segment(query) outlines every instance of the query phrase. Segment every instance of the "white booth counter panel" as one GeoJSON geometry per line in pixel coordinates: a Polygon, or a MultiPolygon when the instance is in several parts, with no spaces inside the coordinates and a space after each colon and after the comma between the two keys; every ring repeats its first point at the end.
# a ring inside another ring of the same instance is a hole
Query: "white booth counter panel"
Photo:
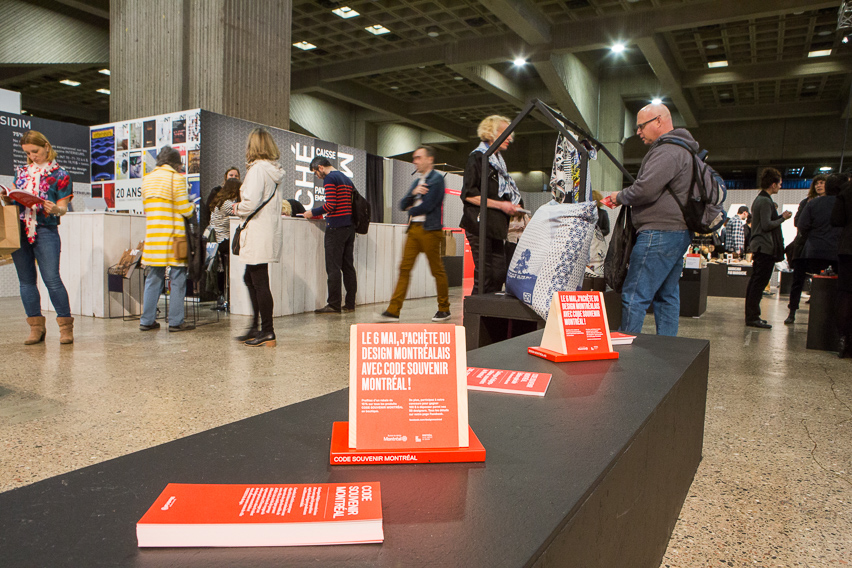
{"type": "MultiPolygon", "coordinates": [[[[269,264],[269,279],[274,302],[274,317],[313,311],[325,305],[327,298],[327,280],[325,268],[324,238],[325,222],[285,217],[283,221],[283,241],[281,262],[269,264]]],[[[356,305],[389,302],[395,286],[406,237],[406,225],[379,224],[371,223],[368,235],[355,235],[354,260],[357,276],[356,305]]],[[[243,281],[245,266],[238,257],[232,255],[229,276],[231,313],[251,316],[252,310],[247,289],[243,281]]],[[[436,289],[425,255],[420,255],[412,272],[407,298],[435,297],[436,289]]],[[[240,221],[233,216],[230,223],[231,237],[240,221]]]]}
{"type": "MultiPolygon", "coordinates": [[[[139,314],[141,310],[141,289],[130,290],[131,300],[123,306],[121,293],[108,293],[107,269],[120,261],[124,251],[135,247],[145,236],[145,216],[104,212],[72,212],[62,217],[59,232],[61,240],[60,275],[69,295],[70,308],[73,315],[101,317],[139,314]]],[[[41,306],[43,310],[55,311],[51,303],[46,289],[39,274],[38,286],[41,297],[41,306]]]]}

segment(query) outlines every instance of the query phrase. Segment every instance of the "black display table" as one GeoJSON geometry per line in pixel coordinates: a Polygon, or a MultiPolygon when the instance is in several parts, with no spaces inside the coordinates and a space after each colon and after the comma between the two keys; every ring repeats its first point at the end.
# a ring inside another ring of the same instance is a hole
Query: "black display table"
{"type": "Polygon", "coordinates": [[[811,285],[806,348],[811,349],[833,351],[839,351],[840,334],[837,325],[837,305],[836,294],[837,278],[813,275],[811,285]]]}
{"type": "Polygon", "coordinates": [[[707,267],[709,271],[708,292],[708,296],[716,296],[745,298],[748,282],[752,273],[752,267],[735,264],[730,265],[717,263],[709,263],[707,267]]]}
{"type": "Polygon", "coordinates": [[[684,268],[679,282],[680,302],[680,316],[689,317],[699,317],[706,311],[709,280],[709,270],[707,267],[698,269],[684,268]]]}
{"type": "MultiPolygon", "coordinates": [[[[534,310],[513,296],[504,293],[466,296],[464,300],[463,315],[463,323],[465,327],[467,348],[471,350],[532,332],[544,328],[545,322],[534,310]]],[[[621,323],[622,304],[620,294],[611,290],[604,293],[604,301],[610,329],[617,330],[621,323]]],[[[583,290],[591,290],[594,285],[592,279],[586,279],[583,290]]]]}
{"type": "Polygon", "coordinates": [[[554,373],[546,398],[470,392],[470,424],[488,451],[485,464],[362,466],[328,466],[329,440],[333,420],[347,420],[347,390],[340,391],[0,494],[0,556],[4,568],[42,566],[103,567],[346,566],[487,566],[658,567],[701,457],[709,359],[708,341],[640,335],[631,346],[619,346],[620,360],[555,364],[525,354],[528,346],[540,343],[540,331],[467,354],[469,365],[554,373]],[[134,525],[168,482],[211,483],[294,483],[367,481],[382,483],[385,539],[384,544],[299,548],[137,549],[134,525]]]}

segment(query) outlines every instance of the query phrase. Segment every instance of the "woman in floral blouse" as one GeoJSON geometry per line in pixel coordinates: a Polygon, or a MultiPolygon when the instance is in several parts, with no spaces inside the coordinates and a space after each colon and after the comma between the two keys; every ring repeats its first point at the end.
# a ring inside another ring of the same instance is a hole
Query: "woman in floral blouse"
{"type": "MultiPolygon", "coordinates": [[[[16,168],[15,189],[31,194],[43,200],[28,207],[18,204],[21,236],[21,247],[12,254],[19,280],[21,297],[30,327],[30,334],[24,343],[30,345],[45,341],[45,319],[42,315],[40,294],[37,285],[36,261],[57,316],[60,332],[60,344],[73,344],[73,318],[70,313],[68,294],[59,274],[59,263],[61,246],[58,228],[61,216],[67,213],[69,203],[73,196],[70,175],[55,163],[56,153],[44,135],[31,129],[22,136],[20,144],[27,157],[27,165],[16,168]]],[[[4,194],[3,201],[9,203],[4,194]]]]}

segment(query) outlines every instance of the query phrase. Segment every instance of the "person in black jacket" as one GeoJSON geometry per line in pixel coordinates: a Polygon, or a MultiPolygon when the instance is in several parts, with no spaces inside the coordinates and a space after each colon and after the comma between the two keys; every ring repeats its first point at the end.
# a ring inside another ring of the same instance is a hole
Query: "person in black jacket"
{"type": "Polygon", "coordinates": [[[780,172],[773,168],[765,168],[761,174],[760,183],[761,190],[752,205],[752,230],[748,246],[753,255],[753,271],[747,287],[745,302],[745,326],[770,329],[771,325],[761,318],[760,303],[764,289],[769,282],[776,262],[783,260],[784,248],[781,224],[792,217],[792,212],[786,211],[779,215],[771,196],[777,193],[781,189],[782,179],[780,172]]]}
{"type": "Polygon", "coordinates": [[[847,181],[836,198],[831,213],[830,221],[833,226],[842,229],[837,251],[838,255],[838,271],[837,294],[838,306],[837,320],[841,338],[838,356],[841,358],[852,357],[852,183],[847,181]]]}
{"type": "Polygon", "coordinates": [[[481,195],[482,157],[494,141],[503,133],[510,123],[509,118],[493,115],[482,120],[477,131],[482,143],[469,155],[464,174],[464,181],[461,196],[463,203],[463,214],[460,224],[470,245],[474,264],[474,283],[473,294],[478,294],[480,278],[483,279],[485,293],[499,292],[504,285],[507,271],[504,252],[504,243],[507,237],[510,217],[516,213],[521,196],[516,185],[508,173],[501,153],[507,149],[512,140],[511,136],[507,137],[498,150],[489,159],[489,172],[487,202],[486,241],[480,244],[480,226],[479,222],[481,195]],[[486,251],[486,266],[479,266],[479,246],[484,246],[486,251]]]}

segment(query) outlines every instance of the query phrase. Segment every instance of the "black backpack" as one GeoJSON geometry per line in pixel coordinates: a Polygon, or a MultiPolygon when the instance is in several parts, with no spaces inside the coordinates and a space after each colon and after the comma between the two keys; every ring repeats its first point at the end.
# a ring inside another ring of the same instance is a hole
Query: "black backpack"
{"type": "Polygon", "coordinates": [[[722,226],[727,217],[723,204],[726,198],[726,187],[722,178],[714,169],[705,163],[707,151],[696,152],[683,140],[673,137],[662,137],[659,142],[676,145],[687,150],[693,158],[693,166],[692,179],[688,196],[686,203],[682,203],[668,184],[665,189],[669,191],[681,210],[688,229],[693,232],[700,234],[712,233],[722,226]]]}
{"type": "Polygon", "coordinates": [[[352,223],[355,228],[355,232],[362,235],[368,233],[371,216],[371,208],[369,203],[353,186],[352,193],[352,223]]]}

